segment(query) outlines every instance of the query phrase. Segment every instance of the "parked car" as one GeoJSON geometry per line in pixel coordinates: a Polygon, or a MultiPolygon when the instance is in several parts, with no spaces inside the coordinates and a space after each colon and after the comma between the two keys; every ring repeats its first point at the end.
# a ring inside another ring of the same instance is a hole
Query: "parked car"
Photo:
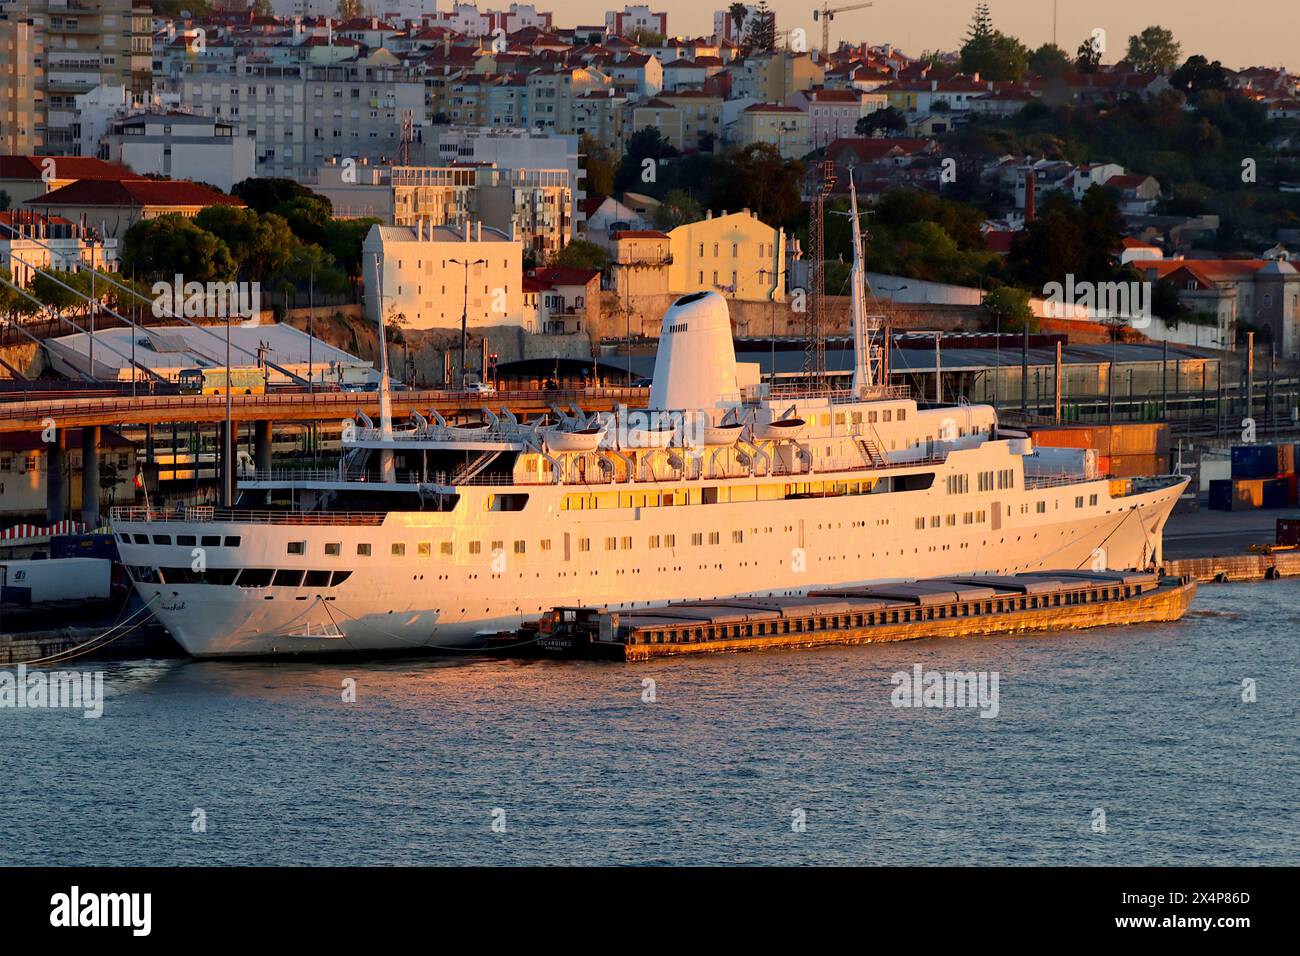
{"type": "Polygon", "coordinates": [[[495,395],[497,391],[492,384],[484,382],[474,382],[466,384],[465,391],[470,394],[483,395],[495,395]]]}

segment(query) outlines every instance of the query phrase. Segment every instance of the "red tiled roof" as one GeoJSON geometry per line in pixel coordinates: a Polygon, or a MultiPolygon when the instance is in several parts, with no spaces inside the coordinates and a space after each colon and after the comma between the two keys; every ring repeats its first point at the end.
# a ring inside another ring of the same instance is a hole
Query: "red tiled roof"
{"type": "Polygon", "coordinates": [[[526,272],[528,277],[541,284],[541,288],[553,288],[557,286],[586,286],[601,275],[599,270],[591,270],[571,268],[560,268],[546,267],[533,269],[526,272]]]}
{"type": "Polygon", "coordinates": [[[666,233],[655,230],[623,230],[612,233],[610,238],[615,241],[623,239],[635,239],[639,238],[648,239],[662,239],[666,240],[670,238],[666,233]]]}
{"type": "Polygon", "coordinates": [[[27,201],[25,205],[48,206],[180,206],[204,207],[216,205],[245,206],[244,201],[186,181],[137,179],[126,179],[114,181],[80,180],[27,201]]]}
{"type": "Polygon", "coordinates": [[[33,180],[42,178],[45,159],[53,160],[55,179],[95,180],[117,180],[135,178],[139,174],[96,158],[86,157],[45,157],[18,155],[2,155],[0,159],[0,179],[33,180]]]}

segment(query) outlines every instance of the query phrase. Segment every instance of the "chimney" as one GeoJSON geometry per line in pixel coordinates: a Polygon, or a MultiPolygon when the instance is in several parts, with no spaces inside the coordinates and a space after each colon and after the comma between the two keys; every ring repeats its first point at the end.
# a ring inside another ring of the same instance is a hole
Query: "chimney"
{"type": "Polygon", "coordinates": [[[1025,181],[1025,193],[1024,218],[1026,225],[1035,218],[1036,207],[1035,198],[1035,173],[1032,168],[1027,171],[1025,181]]]}

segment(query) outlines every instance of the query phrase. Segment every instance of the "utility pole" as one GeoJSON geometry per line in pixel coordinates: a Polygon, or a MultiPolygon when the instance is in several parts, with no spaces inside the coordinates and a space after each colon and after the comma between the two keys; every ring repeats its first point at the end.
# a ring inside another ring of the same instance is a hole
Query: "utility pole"
{"type": "MultiPolygon", "coordinates": [[[[464,266],[464,280],[463,307],[461,325],[460,350],[460,365],[459,374],[461,391],[466,387],[466,373],[465,369],[467,336],[467,311],[468,275],[469,267],[487,263],[485,259],[468,260],[448,259],[452,263],[464,266]]],[[[468,222],[464,228],[469,229],[468,222]]]]}

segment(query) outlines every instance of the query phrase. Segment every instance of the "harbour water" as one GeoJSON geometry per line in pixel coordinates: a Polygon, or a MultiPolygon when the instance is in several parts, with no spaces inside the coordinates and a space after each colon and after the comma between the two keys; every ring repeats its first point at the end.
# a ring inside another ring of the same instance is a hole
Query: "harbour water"
{"type": "Polygon", "coordinates": [[[1186,618],[1173,624],[964,641],[950,640],[669,660],[645,664],[499,661],[478,657],[362,663],[127,662],[86,665],[104,670],[104,714],[95,720],[70,710],[0,709],[4,779],[0,795],[0,862],[6,865],[557,864],[1300,864],[1295,788],[1300,758],[1300,579],[1253,585],[1204,585],[1186,618]],[[979,708],[896,708],[893,674],[921,670],[997,673],[997,717],[982,717],[979,708]],[[1243,701],[1244,679],[1254,680],[1254,702],[1243,701]],[[342,699],[354,678],[356,701],[342,699]]]}

